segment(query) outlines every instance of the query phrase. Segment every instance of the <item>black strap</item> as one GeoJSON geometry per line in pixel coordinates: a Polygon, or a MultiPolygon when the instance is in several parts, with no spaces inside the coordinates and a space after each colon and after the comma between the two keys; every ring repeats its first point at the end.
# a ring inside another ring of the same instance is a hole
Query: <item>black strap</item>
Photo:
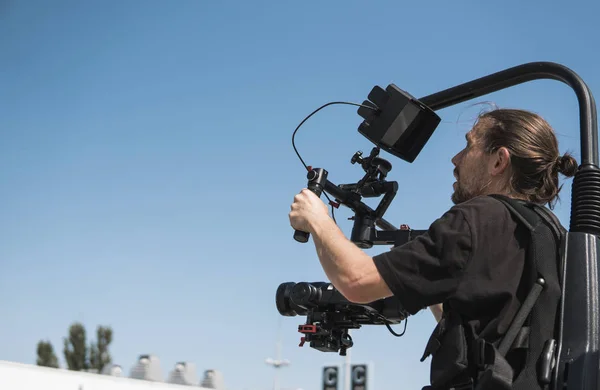
{"type": "MultiPolygon", "coordinates": [[[[516,217],[531,231],[533,231],[535,227],[537,221],[531,217],[530,213],[523,213],[523,208],[529,204],[524,201],[519,200],[496,194],[488,195],[500,201],[511,211],[512,215],[516,217]]],[[[530,208],[526,208],[532,211],[530,208]]]]}
{"type": "Polygon", "coordinates": [[[528,350],[522,371],[512,384],[515,389],[531,389],[542,388],[549,383],[548,378],[553,369],[552,359],[545,356],[554,353],[554,348],[546,352],[547,346],[555,346],[556,329],[558,304],[560,300],[562,280],[561,253],[566,231],[562,226],[557,217],[548,209],[539,205],[498,195],[491,196],[502,202],[511,212],[531,233],[527,260],[531,262],[529,270],[536,273],[530,276],[537,281],[531,290],[498,348],[498,354],[505,355],[508,351],[525,345],[528,350]],[[522,338],[524,332],[528,332],[526,344],[522,338]],[[522,325],[527,321],[527,326],[522,325]]]}
{"type": "Polygon", "coordinates": [[[515,316],[510,326],[502,340],[498,348],[499,353],[504,357],[513,346],[516,338],[539,297],[545,285],[545,281],[543,278],[539,278],[529,293],[526,299],[515,316]]]}
{"type": "Polygon", "coordinates": [[[561,241],[567,230],[563,228],[560,222],[556,216],[547,209],[543,207],[537,205],[533,205],[533,207],[537,213],[539,217],[543,218],[551,229],[555,236],[557,243],[561,241]]]}
{"type": "Polygon", "coordinates": [[[523,208],[530,211],[535,214],[535,217],[541,218],[545,221],[547,226],[551,229],[555,237],[557,245],[560,242],[566,231],[556,216],[544,207],[528,202],[507,197],[502,195],[493,194],[488,196],[490,196],[500,201],[506,205],[515,217],[517,217],[530,231],[534,230],[537,223],[534,219],[529,218],[531,214],[527,213],[523,213],[523,208]]]}
{"type": "MultiPolygon", "coordinates": [[[[504,357],[512,347],[514,342],[545,286],[545,279],[539,276],[520,308],[513,319],[509,328],[499,344],[498,351],[504,357]]],[[[547,214],[543,217],[540,214],[528,207],[530,204],[523,201],[513,199],[500,195],[490,195],[504,203],[514,216],[518,218],[528,230],[532,233],[535,229],[538,223],[531,214],[524,210],[530,210],[535,216],[543,218],[548,221],[549,225],[556,229],[555,223],[549,221],[547,214]]],[[[535,262],[535,270],[539,275],[540,269],[536,260],[535,262]]],[[[534,241],[529,244],[534,245],[534,241]]]]}
{"type": "MultiPolygon", "coordinates": [[[[543,207],[526,202],[499,195],[490,195],[505,205],[513,216],[529,233],[527,256],[528,279],[526,283],[532,287],[520,308],[511,320],[508,330],[498,342],[491,343],[468,331],[469,356],[468,369],[463,371],[447,383],[443,381],[449,388],[484,390],[510,390],[515,385],[520,389],[538,388],[539,375],[535,372],[534,362],[542,347],[538,345],[552,338],[551,330],[552,326],[546,318],[550,319],[555,306],[557,277],[553,259],[548,259],[556,253],[548,243],[554,240],[558,251],[565,231],[554,215],[543,207]],[[520,349],[527,349],[527,356],[525,364],[515,383],[513,376],[517,374],[506,360],[508,353],[520,349]],[[540,307],[535,306],[539,302],[540,307]]],[[[433,333],[422,360],[428,355],[441,347],[440,341],[446,329],[443,319],[433,333]]],[[[451,310],[444,313],[445,317],[451,314],[451,310]]]]}
{"type": "Polygon", "coordinates": [[[511,348],[509,349],[513,350],[520,349],[525,349],[528,347],[529,339],[531,328],[528,326],[523,326],[519,331],[516,336],[511,348]]]}

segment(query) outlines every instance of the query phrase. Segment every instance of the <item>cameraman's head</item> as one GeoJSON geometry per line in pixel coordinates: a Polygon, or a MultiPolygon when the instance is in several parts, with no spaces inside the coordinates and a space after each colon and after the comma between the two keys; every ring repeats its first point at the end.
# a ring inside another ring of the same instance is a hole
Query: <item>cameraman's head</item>
{"type": "Polygon", "coordinates": [[[515,109],[498,109],[481,114],[473,127],[467,134],[467,146],[451,160],[456,167],[454,171],[456,179],[452,201],[457,204],[478,196],[492,193],[503,194],[541,204],[548,204],[552,207],[556,201],[561,187],[558,180],[558,172],[568,177],[574,176],[578,165],[576,160],[568,154],[560,156],[557,139],[552,128],[543,118],[531,112],[515,109]]]}

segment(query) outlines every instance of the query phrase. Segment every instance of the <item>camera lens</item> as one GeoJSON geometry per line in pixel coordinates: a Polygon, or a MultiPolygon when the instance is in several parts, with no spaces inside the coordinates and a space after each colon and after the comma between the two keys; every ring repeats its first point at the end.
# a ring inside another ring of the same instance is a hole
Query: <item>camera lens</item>
{"type": "Polygon", "coordinates": [[[277,309],[282,316],[295,316],[297,315],[296,311],[292,307],[290,300],[290,293],[295,284],[296,283],[290,282],[279,284],[276,293],[276,305],[277,309]]]}
{"type": "Polygon", "coordinates": [[[303,306],[306,305],[312,305],[317,304],[321,296],[320,291],[318,288],[311,284],[306,282],[297,283],[292,289],[291,294],[291,299],[295,304],[303,306]]]}

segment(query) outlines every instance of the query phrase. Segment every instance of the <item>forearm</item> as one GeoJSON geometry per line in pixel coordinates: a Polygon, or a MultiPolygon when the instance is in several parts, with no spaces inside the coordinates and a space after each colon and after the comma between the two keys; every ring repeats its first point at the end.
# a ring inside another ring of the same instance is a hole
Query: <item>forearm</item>
{"type": "Polygon", "coordinates": [[[443,313],[443,305],[441,304],[436,304],[438,305],[433,305],[429,307],[430,310],[434,316],[437,322],[438,322],[441,320],[443,313]]]}
{"type": "Polygon", "coordinates": [[[382,289],[382,281],[371,257],[346,238],[343,233],[331,218],[327,217],[316,221],[312,225],[313,239],[320,262],[329,280],[348,300],[359,303],[366,303],[392,294],[385,285],[382,289]]]}

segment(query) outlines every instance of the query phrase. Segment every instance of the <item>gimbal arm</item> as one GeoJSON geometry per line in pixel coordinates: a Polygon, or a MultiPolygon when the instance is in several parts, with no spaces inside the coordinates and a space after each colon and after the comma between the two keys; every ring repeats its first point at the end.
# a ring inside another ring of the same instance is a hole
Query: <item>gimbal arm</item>
{"type": "MultiPolygon", "coordinates": [[[[353,218],[354,222],[350,240],[362,249],[370,248],[374,245],[400,245],[425,232],[424,230],[412,230],[403,224],[399,229],[382,217],[392,201],[397,191],[398,183],[381,180],[366,183],[363,187],[357,189],[357,184],[336,185],[327,179],[328,172],[322,168],[310,168],[307,175],[308,183],[307,187],[319,197],[323,191],[333,196],[337,202],[332,202],[333,207],[337,207],[341,204],[353,210],[355,214],[353,218]],[[376,210],[373,209],[361,201],[363,195],[369,197],[384,196],[376,210]],[[376,230],[377,226],[385,230],[376,230]]],[[[297,241],[305,243],[308,238],[307,234],[300,236],[298,231],[294,236],[297,241]]]]}
{"type": "MultiPolygon", "coordinates": [[[[349,208],[356,213],[361,214],[374,215],[376,211],[361,201],[361,195],[351,191],[345,190],[328,180],[327,181],[323,190],[331,195],[341,204],[349,208]]],[[[381,217],[374,221],[375,225],[387,231],[395,231],[399,229],[394,225],[381,217]]]]}

